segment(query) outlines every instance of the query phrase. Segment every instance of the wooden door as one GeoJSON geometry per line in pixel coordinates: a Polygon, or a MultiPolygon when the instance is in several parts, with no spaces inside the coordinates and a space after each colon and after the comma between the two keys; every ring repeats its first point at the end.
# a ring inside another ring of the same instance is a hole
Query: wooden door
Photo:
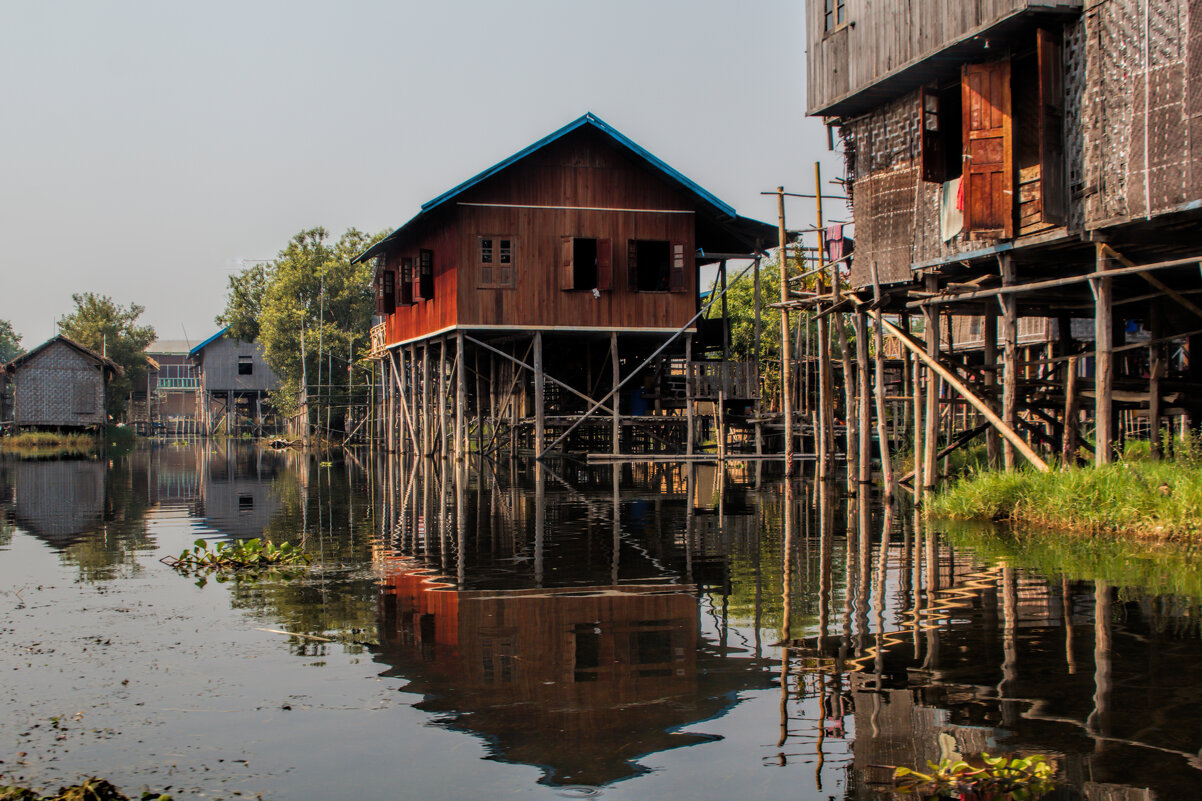
{"type": "Polygon", "coordinates": [[[1014,234],[1014,191],[1010,70],[1010,63],[1008,59],[984,64],[964,65],[962,72],[963,122],[965,154],[963,186],[964,206],[964,228],[970,238],[1012,238],[1014,234]]]}

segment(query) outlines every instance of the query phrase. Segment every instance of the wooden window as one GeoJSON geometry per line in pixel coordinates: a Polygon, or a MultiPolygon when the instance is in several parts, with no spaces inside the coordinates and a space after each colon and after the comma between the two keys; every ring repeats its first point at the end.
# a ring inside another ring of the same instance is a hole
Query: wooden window
{"type": "Polygon", "coordinates": [[[1038,67],[1040,164],[1041,186],[1041,220],[1046,223],[1060,225],[1066,223],[1067,209],[1063,121],[1064,109],[1063,70],[1060,39],[1056,34],[1040,28],[1037,32],[1037,57],[1038,67]]]}
{"type": "Polygon", "coordinates": [[[385,315],[395,313],[396,303],[395,270],[385,270],[382,275],[382,301],[380,305],[380,314],[385,315]]]}
{"type": "Polygon", "coordinates": [[[830,32],[837,29],[846,23],[846,4],[845,0],[824,0],[823,25],[824,32],[830,32]]]}
{"type": "Polygon", "coordinates": [[[482,288],[512,288],[514,284],[514,272],[516,240],[508,236],[486,236],[478,236],[478,256],[479,280],[478,285],[482,288]]]}
{"type": "Polygon", "coordinates": [[[688,259],[684,243],[653,240],[629,240],[627,255],[628,286],[632,292],[653,292],[662,291],[683,292],[687,290],[686,271],[688,259]]]}
{"type": "Polygon", "coordinates": [[[413,304],[414,262],[413,257],[403,257],[400,261],[400,279],[397,286],[398,292],[397,303],[407,306],[413,304]]]}
{"type": "Polygon", "coordinates": [[[253,356],[239,356],[237,370],[238,375],[253,375],[253,356]]]}
{"type": "Polygon", "coordinates": [[[612,242],[608,239],[583,238],[578,237],[563,237],[561,241],[560,285],[562,290],[590,290],[607,291],[612,288],[612,242]]]}
{"type": "Polygon", "coordinates": [[[1014,229],[1014,190],[1011,106],[1010,63],[1007,59],[991,63],[964,65],[962,69],[964,172],[962,189],[964,200],[964,229],[971,238],[1012,238],[1014,229]]]}

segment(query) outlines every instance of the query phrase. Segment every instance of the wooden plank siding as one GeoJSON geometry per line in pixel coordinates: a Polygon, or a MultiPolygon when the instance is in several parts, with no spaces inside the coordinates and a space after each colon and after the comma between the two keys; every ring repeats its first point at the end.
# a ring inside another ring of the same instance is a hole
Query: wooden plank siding
{"type": "Polygon", "coordinates": [[[696,201],[684,191],[592,129],[584,128],[565,136],[468,189],[388,251],[384,268],[400,271],[401,259],[416,258],[422,248],[435,252],[435,298],[397,307],[386,319],[388,345],[428,336],[451,327],[580,328],[677,328],[685,324],[697,310],[696,239],[696,201]],[[674,291],[630,291],[628,244],[632,239],[670,242],[683,248],[683,283],[674,291]],[[563,237],[610,240],[612,267],[611,288],[599,292],[562,289],[563,237]],[[513,287],[480,286],[479,237],[513,240],[513,287]]]}
{"type": "MultiPolygon", "coordinates": [[[[870,90],[888,79],[896,79],[947,48],[988,32],[991,28],[1027,12],[1065,12],[1082,10],[1084,0],[846,0],[846,24],[831,31],[823,30],[823,0],[808,0],[806,18],[808,49],[807,114],[842,115],[853,111],[848,104],[859,94],[866,95],[861,110],[888,99],[890,92],[878,93],[870,90]]],[[[912,88],[922,83],[921,77],[905,88],[912,88]]]]}

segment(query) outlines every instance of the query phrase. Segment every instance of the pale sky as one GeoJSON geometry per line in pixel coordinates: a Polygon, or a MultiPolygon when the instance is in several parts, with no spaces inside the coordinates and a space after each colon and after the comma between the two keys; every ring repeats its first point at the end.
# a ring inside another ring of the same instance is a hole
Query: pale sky
{"type": "MultiPolygon", "coordinates": [[[[71,293],[91,290],[140,304],[161,338],[200,341],[216,330],[213,318],[223,309],[227,279],[245,260],[273,258],[295,232],[321,224],[335,236],[351,226],[370,232],[398,227],[437,195],[590,110],[745,215],[776,223],[775,198],[759,195],[783,183],[790,192],[813,192],[815,160],[822,161],[824,179],[843,175],[841,157],[828,151],[821,122],[804,117],[804,0],[654,0],[360,1],[75,2],[7,0],[0,8],[0,318],[11,321],[28,349],[55,334],[54,322],[72,309],[71,293]]],[[[789,204],[790,228],[814,223],[812,202],[797,199],[789,204]]]]}

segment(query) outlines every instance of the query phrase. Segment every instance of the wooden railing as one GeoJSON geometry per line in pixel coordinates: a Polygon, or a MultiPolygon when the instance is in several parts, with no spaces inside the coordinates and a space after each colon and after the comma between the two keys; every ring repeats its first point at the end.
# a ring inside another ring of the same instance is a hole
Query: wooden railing
{"type": "Polygon", "coordinates": [[[381,322],[370,329],[370,349],[368,358],[375,360],[382,359],[385,353],[386,341],[386,323],[381,322]]]}
{"type": "Polygon", "coordinates": [[[669,393],[683,399],[686,395],[686,380],[691,387],[692,398],[699,400],[716,400],[720,393],[727,398],[752,399],[760,396],[758,369],[753,362],[696,361],[688,363],[686,379],[686,364],[683,360],[672,360],[667,366],[664,383],[669,393]]]}

